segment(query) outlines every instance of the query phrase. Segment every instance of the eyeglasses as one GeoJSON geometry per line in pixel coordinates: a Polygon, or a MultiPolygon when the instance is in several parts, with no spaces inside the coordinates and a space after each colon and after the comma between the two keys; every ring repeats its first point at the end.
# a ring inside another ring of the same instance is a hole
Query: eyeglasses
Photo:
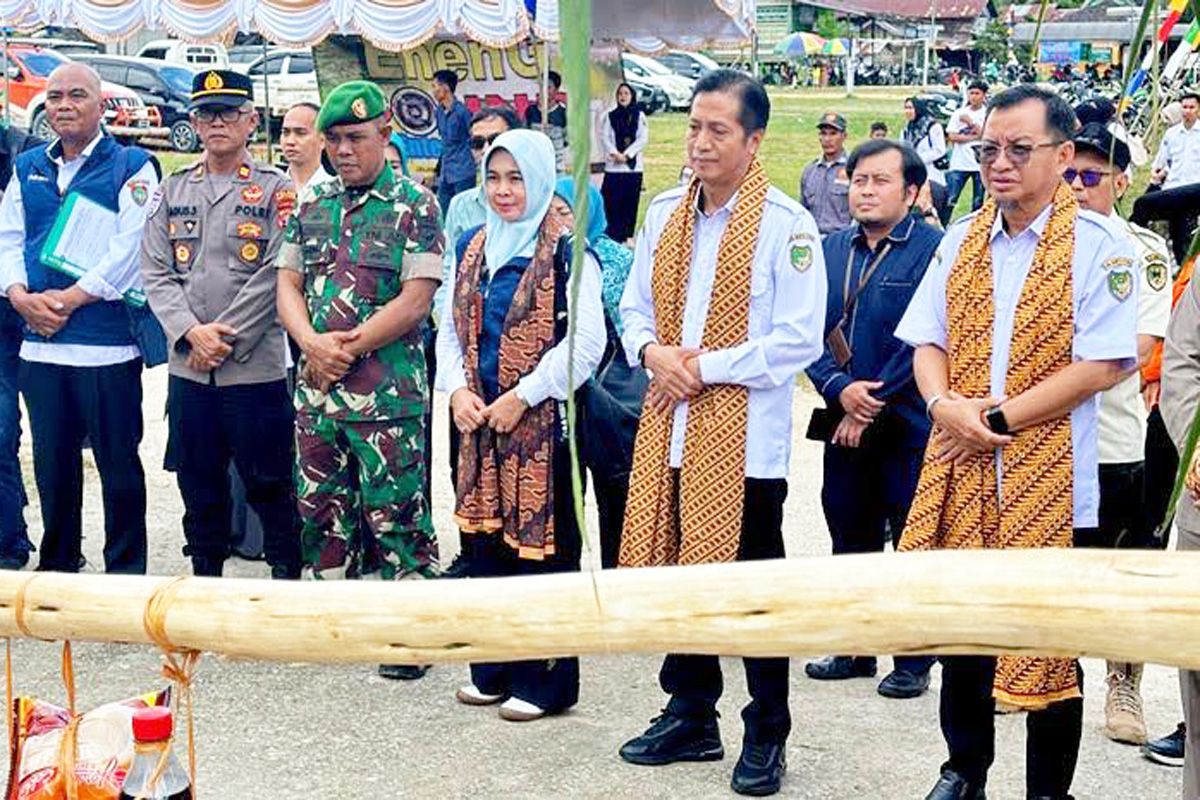
{"type": "Polygon", "coordinates": [[[1015,143],[1003,146],[993,143],[983,142],[975,145],[978,160],[981,165],[990,165],[998,159],[1002,150],[1010,163],[1017,167],[1023,167],[1028,163],[1033,153],[1037,149],[1045,147],[1056,147],[1062,144],[1063,140],[1055,140],[1047,142],[1032,144],[1015,143]]]}
{"type": "Polygon", "coordinates": [[[1069,185],[1073,185],[1076,179],[1079,178],[1085,188],[1093,188],[1099,185],[1105,177],[1112,175],[1112,172],[1092,169],[1077,170],[1073,168],[1067,168],[1064,173],[1064,181],[1069,185]]]}
{"type": "Polygon", "coordinates": [[[471,137],[470,141],[470,145],[473,150],[481,150],[492,144],[501,133],[496,133],[486,137],[478,136],[471,137]]]}
{"type": "Polygon", "coordinates": [[[242,115],[250,112],[243,109],[228,107],[223,107],[218,109],[208,108],[201,108],[193,110],[192,114],[198,122],[206,124],[212,123],[217,117],[223,122],[227,124],[232,124],[238,121],[242,115]]]}

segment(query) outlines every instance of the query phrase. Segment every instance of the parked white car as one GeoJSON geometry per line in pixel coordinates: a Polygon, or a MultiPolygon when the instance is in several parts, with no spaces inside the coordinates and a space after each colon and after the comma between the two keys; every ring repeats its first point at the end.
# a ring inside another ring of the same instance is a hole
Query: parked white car
{"type": "Polygon", "coordinates": [[[158,59],[173,63],[192,66],[197,69],[226,69],[229,65],[228,55],[224,45],[217,43],[192,43],[176,40],[165,39],[149,42],[135,54],[140,57],[158,59]]]}
{"type": "Polygon", "coordinates": [[[623,53],[622,58],[622,65],[626,75],[632,75],[643,82],[662,89],[669,101],[669,107],[673,110],[687,109],[690,104],[692,88],[694,81],[675,74],[671,70],[652,59],[632,53],[623,53]]]}
{"type": "Polygon", "coordinates": [[[697,79],[707,72],[718,69],[719,65],[716,61],[700,53],[681,50],[671,50],[655,56],[655,60],[662,64],[673,72],[686,78],[697,79]]]}
{"type": "Polygon", "coordinates": [[[249,63],[244,70],[252,81],[256,107],[263,109],[269,99],[271,117],[282,117],[288,108],[299,102],[311,102],[319,105],[321,101],[312,52],[306,49],[273,49],[268,54],[249,63]]]}

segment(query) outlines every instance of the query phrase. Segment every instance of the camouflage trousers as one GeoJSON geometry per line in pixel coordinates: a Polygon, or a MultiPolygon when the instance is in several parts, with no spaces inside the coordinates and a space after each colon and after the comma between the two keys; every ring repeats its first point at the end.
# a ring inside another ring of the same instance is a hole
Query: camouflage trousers
{"type": "Polygon", "coordinates": [[[301,525],[302,558],[306,567],[318,579],[375,575],[384,580],[437,576],[437,541],[432,530],[429,501],[425,494],[423,418],[357,422],[339,421],[303,408],[296,416],[296,491],[301,525]]]}

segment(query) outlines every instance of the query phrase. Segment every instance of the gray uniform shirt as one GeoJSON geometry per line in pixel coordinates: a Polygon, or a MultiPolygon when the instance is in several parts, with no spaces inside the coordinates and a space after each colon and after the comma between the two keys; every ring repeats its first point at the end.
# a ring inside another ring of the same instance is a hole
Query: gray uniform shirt
{"type": "Polygon", "coordinates": [[[149,304],[165,330],[170,348],[169,373],[204,384],[212,380],[219,386],[267,382],[285,378],[285,342],[277,316],[275,259],[283,239],[283,226],[295,203],[296,193],[286,175],[275,168],[246,161],[231,175],[210,180],[203,161],[169,175],[154,196],[141,247],[141,267],[149,304]],[[231,355],[213,373],[193,371],[186,363],[190,347],[184,336],[193,326],[211,322],[221,322],[237,330],[231,355]]]}
{"type": "Polygon", "coordinates": [[[848,158],[844,150],[833,162],[826,162],[820,157],[804,167],[801,179],[801,202],[813,216],[822,237],[849,226],[852,222],[848,204],[849,179],[846,166],[848,158]]]}
{"type": "MultiPolygon", "coordinates": [[[[1160,407],[1167,428],[1182,459],[1186,439],[1200,400],[1200,282],[1193,278],[1180,297],[1171,317],[1164,342],[1160,407]]],[[[1200,533],[1200,509],[1197,509],[1189,492],[1185,489],[1179,499],[1176,509],[1176,520],[1180,528],[1195,533],[1200,533]]]]}

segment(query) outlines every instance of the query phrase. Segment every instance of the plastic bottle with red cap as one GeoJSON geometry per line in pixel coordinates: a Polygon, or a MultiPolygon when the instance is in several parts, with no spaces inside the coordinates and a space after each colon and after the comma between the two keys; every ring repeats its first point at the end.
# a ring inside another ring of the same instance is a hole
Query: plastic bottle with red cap
{"type": "Polygon", "coordinates": [[[191,800],[192,795],[189,775],[180,764],[171,747],[173,721],[170,709],[163,707],[151,707],[134,710],[132,722],[134,741],[134,758],[120,794],[120,800],[191,800]],[[152,787],[151,780],[165,754],[166,765],[152,787]]]}

